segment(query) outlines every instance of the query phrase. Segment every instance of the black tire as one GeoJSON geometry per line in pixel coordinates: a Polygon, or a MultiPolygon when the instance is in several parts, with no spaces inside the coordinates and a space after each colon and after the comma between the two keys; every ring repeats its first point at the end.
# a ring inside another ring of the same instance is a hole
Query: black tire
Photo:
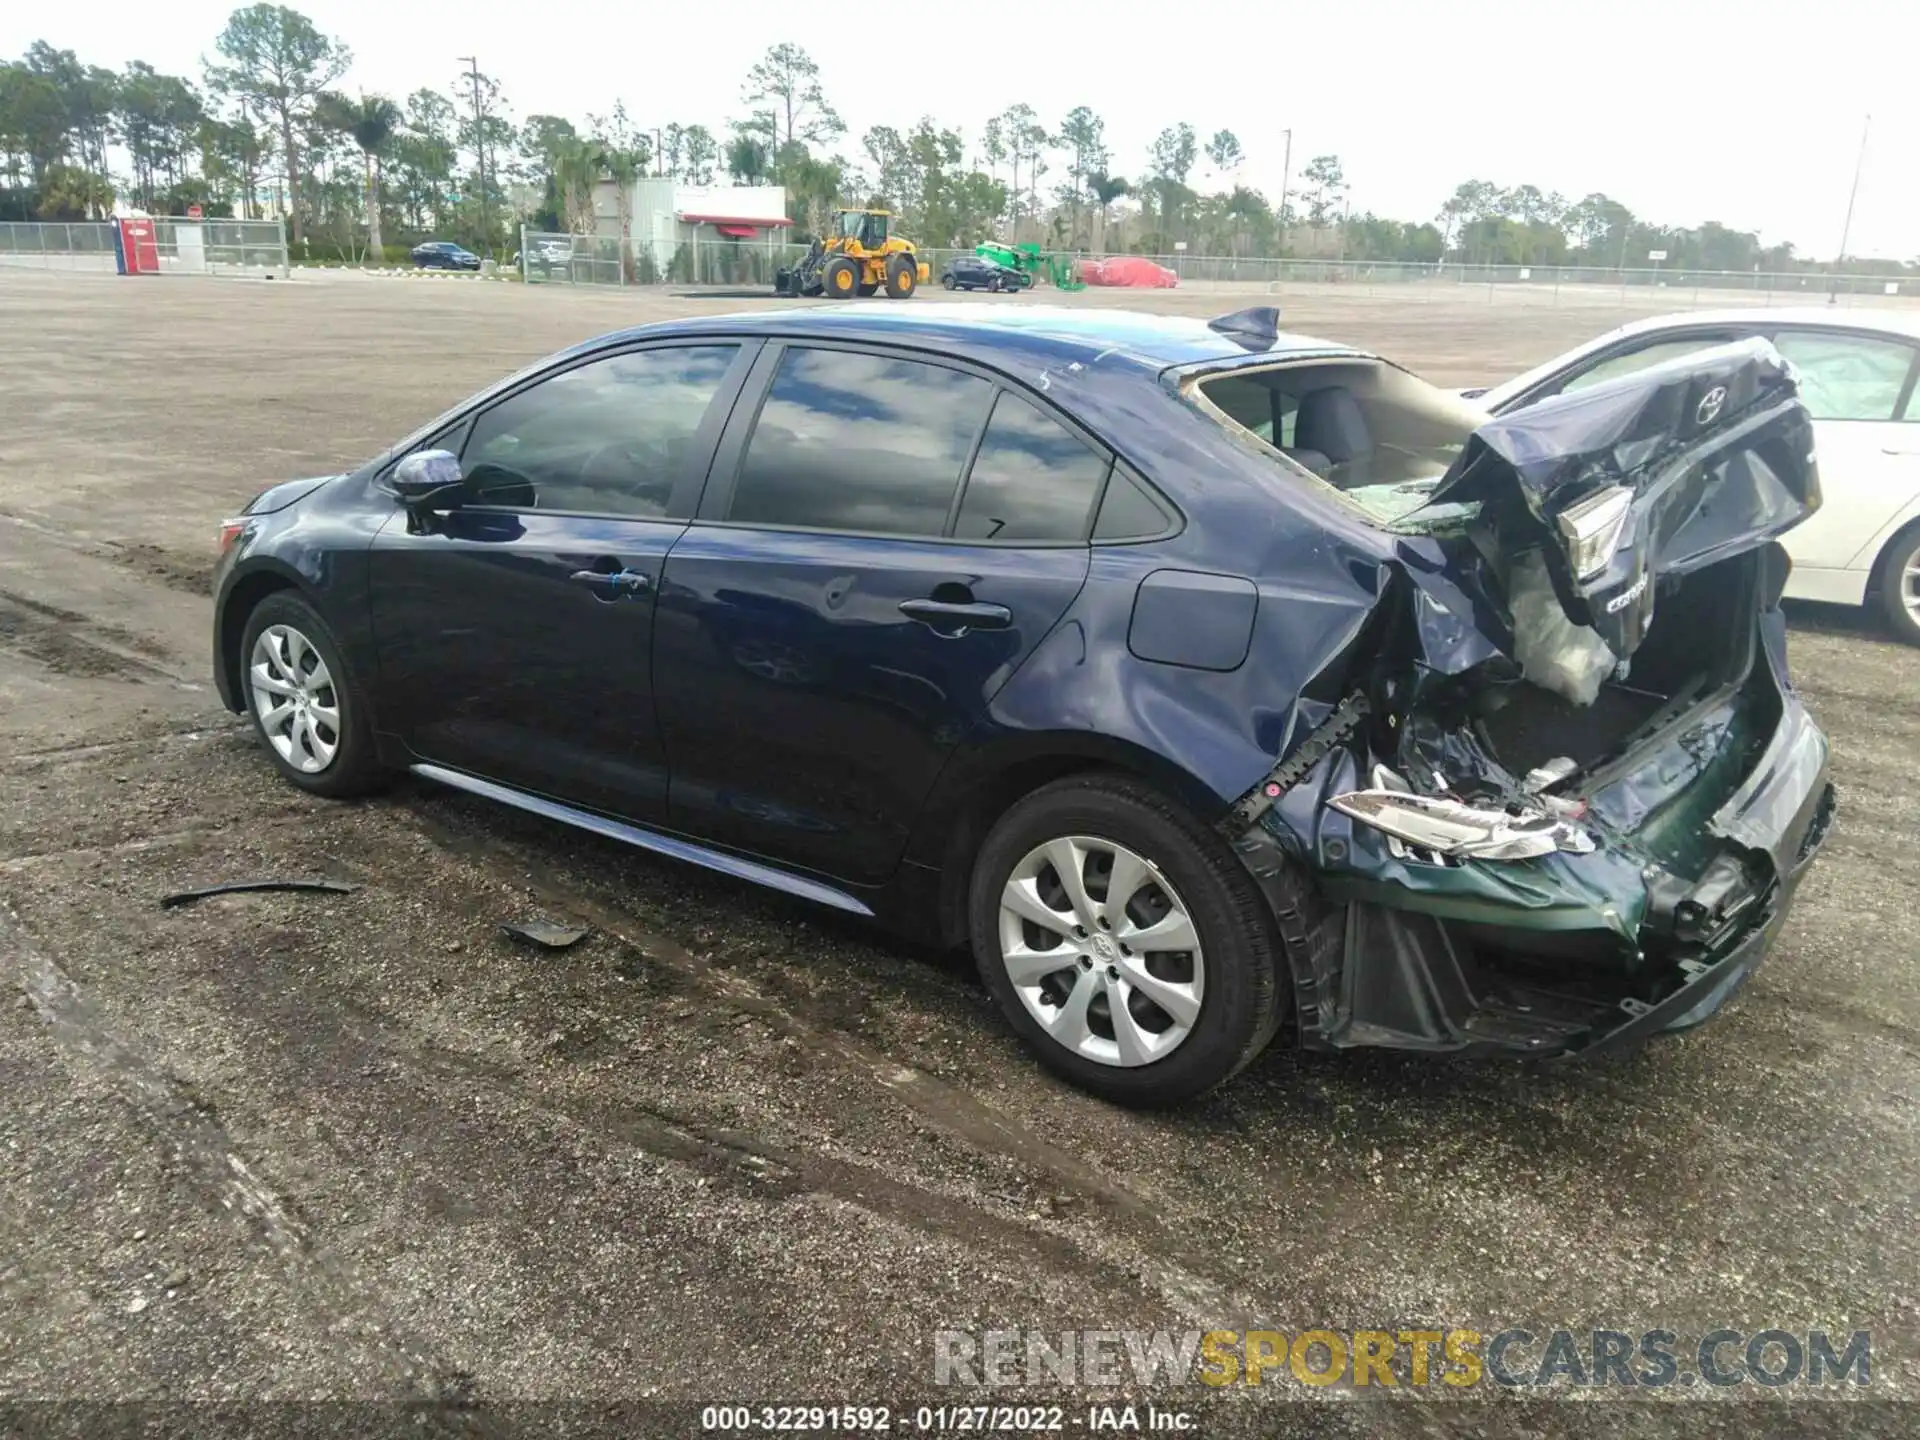
{"type": "Polygon", "coordinates": [[[336,798],[363,794],[379,786],[390,773],[379,763],[373,738],[369,704],[327,623],[305,599],[291,591],[278,591],[263,599],[248,616],[240,650],[238,680],[256,733],[266,753],[285,779],[310,793],[336,798]],[[339,721],[332,757],[319,770],[302,770],[282,755],[267,732],[251,680],[253,659],[261,634],[276,625],[298,632],[319,656],[333,682],[331,689],[339,721]]]}
{"type": "MultiPolygon", "coordinates": [[[[1913,526],[1894,537],[1883,552],[1875,571],[1874,585],[1886,624],[1893,635],[1909,644],[1920,645],[1920,615],[1910,606],[1906,586],[1906,575],[1910,568],[1920,567],[1920,526],[1913,526]]],[[[1920,597],[1913,602],[1920,605],[1920,597]]]]}
{"type": "Polygon", "coordinates": [[[898,299],[910,298],[915,292],[918,282],[917,263],[909,257],[902,255],[895,255],[887,262],[885,274],[885,289],[889,298],[898,299]]]}
{"type": "Polygon", "coordinates": [[[1007,1020],[1049,1068],[1079,1086],[1118,1103],[1137,1106],[1171,1105],[1194,1097],[1230,1078],[1257,1057],[1276,1033],[1288,1002],[1281,946],[1275,923],[1251,878],[1223,841],[1174,801],[1147,784],[1121,776],[1074,777],[1045,786],[1016,804],[994,826],[976,857],[969,894],[969,933],[979,972],[1007,1020]],[[1093,1060],[1054,1040],[1026,1008],[1003,961],[999,935],[1001,895],[1017,865],[1040,845],[1067,836],[1092,836],[1122,845],[1155,866],[1182,901],[1198,936],[1205,967],[1199,1011],[1186,1038],[1161,1059],[1130,1067],[1093,1060]]]}
{"type": "Polygon", "coordinates": [[[948,273],[942,277],[942,283],[945,289],[951,292],[958,288],[957,282],[952,274],[948,273]]]}
{"type": "Polygon", "coordinates": [[[843,255],[836,255],[828,261],[822,273],[823,287],[822,293],[829,299],[852,299],[859,293],[859,268],[851,258],[843,255]]]}

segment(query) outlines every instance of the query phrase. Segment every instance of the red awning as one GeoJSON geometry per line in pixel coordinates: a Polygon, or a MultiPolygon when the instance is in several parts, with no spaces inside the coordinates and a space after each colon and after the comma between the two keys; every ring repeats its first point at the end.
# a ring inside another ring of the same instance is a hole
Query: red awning
{"type": "Polygon", "coordinates": [[[743,224],[718,223],[714,226],[722,235],[738,238],[753,238],[759,233],[755,226],[743,224]]]}
{"type": "Polygon", "coordinates": [[[770,227],[790,227],[793,222],[786,218],[767,218],[689,213],[679,213],[676,218],[684,223],[711,224],[724,228],[728,226],[743,227],[749,231],[770,227]]]}

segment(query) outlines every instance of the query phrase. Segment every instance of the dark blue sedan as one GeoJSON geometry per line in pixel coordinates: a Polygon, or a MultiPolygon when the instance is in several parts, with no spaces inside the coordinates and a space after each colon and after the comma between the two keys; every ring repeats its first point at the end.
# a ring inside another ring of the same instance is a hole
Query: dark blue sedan
{"type": "Polygon", "coordinates": [[[251,715],[274,767],[303,790],[346,797],[401,770],[971,951],[1001,1011],[1044,1060],[1075,1082],[1127,1103],[1173,1102],[1232,1076],[1283,1030],[1292,1044],[1529,1056],[1594,1050],[1693,1025],[1717,1009],[1767,950],[1832,813],[1825,744],[1786,680],[1780,535],[1819,502],[1794,372],[1762,341],[1705,351],[1493,421],[1374,355],[1280,331],[1271,309],[1202,322],[1097,310],[816,309],[678,321],[612,334],[550,358],[462,404],[349,474],[270,488],[223,528],[214,670],[225,703],[251,715]]]}
{"type": "Polygon", "coordinates": [[[425,242],[412,248],[410,255],[416,267],[476,271],[481,269],[481,257],[453,242],[425,242]]]}

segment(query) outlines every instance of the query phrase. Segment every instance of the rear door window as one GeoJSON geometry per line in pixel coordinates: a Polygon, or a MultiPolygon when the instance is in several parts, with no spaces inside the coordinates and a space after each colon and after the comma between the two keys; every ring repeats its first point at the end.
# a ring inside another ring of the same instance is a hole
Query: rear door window
{"type": "Polygon", "coordinates": [[[1891,421],[1914,362],[1915,348],[1897,340],[1829,332],[1800,330],[1779,332],[1774,338],[1775,346],[1799,372],[1801,400],[1816,420],[1891,421]]]}
{"type": "Polygon", "coordinates": [[[934,538],[944,535],[964,468],[995,390],[988,381],[957,370],[891,356],[796,346],[785,352],[747,444],[726,518],[734,523],[934,538]]]}
{"type": "Polygon", "coordinates": [[[1110,462],[1030,402],[1007,391],[1001,391],[969,474],[954,534],[959,539],[1001,542],[1068,543],[1086,539],[1092,510],[1110,462]]]}

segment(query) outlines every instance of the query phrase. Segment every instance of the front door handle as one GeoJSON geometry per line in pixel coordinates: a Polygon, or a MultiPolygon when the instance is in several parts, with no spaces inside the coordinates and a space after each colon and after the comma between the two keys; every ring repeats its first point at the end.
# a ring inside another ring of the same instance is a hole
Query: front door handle
{"type": "Polygon", "coordinates": [[[910,618],[925,624],[940,634],[957,636],[971,629],[1005,629],[1012,623],[1012,612],[1006,607],[995,603],[946,601],[930,599],[910,599],[900,603],[899,610],[910,618]]]}
{"type": "Polygon", "coordinates": [[[572,572],[568,580],[595,590],[602,599],[610,600],[641,595],[651,588],[651,577],[644,572],[628,570],[608,571],[586,569],[572,572]]]}

